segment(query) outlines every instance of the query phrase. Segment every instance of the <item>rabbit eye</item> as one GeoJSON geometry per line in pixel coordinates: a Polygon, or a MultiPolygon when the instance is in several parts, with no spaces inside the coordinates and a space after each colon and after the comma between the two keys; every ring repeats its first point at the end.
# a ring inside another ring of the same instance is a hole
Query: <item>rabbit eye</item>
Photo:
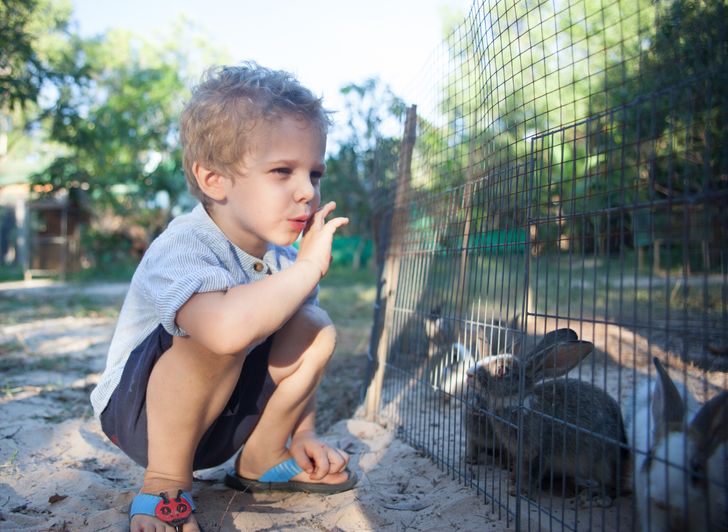
{"type": "Polygon", "coordinates": [[[694,459],[690,461],[690,480],[693,485],[698,485],[702,483],[705,479],[705,473],[704,468],[702,462],[694,459]]]}

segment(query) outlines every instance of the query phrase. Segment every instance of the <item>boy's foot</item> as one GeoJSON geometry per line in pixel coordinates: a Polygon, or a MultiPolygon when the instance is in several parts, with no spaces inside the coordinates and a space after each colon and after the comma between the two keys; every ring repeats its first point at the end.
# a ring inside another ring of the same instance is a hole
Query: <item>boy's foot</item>
{"type": "MultiPolygon", "coordinates": [[[[157,519],[150,516],[136,515],[130,523],[130,532],[151,531],[162,530],[166,532],[175,530],[174,527],[167,526],[163,529],[161,527],[166,525],[164,523],[157,519]]],[[[202,528],[199,526],[194,517],[190,517],[189,521],[183,524],[180,530],[184,532],[202,532],[202,528]]]]}
{"type": "Polygon", "coordinates": [[[272,467],[257,479],[246,478],[232,469],[227,472],[225,478],[225,484],[229,487],[241,491],[255,492],[264,491],[299,491],[312,493],[331,494],[346,491],[353,488],[356,484],[358,479],[356,474],[348,469],[327,475],[322,480],[313,480],[296,462],[294,458],[289,458],[272,467]]]}

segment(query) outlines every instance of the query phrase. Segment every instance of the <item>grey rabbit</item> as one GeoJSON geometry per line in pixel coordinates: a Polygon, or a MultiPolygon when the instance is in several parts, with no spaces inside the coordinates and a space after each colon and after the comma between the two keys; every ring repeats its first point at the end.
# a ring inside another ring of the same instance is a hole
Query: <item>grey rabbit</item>
{"type": "MultiPolygon", "coordinates": [[[[469,367],[467,374],[467,384],[472,396],[465,415],[466,431],[466,463],[482,463],[486,455],[500,456],[500,447],[496,439],[495,434],[488,421],[492,414],[488,412],[488,394],[477,392],[475,381],[475,363],[469,367]]],[[[542,339],[530,352],[538,353],[547,346],[552,344],[558,339],[565,341],[578,341],[578,336],[572,329],[560,329],[547,333],[542,339]]],[[[513,343],[510,354],[519,357],[522,344],[522,339],[513,343]]]]}
{"type": "MultiPolygon", "coordinates": [[[[467,431],[481,433],[484,427],[492,429],[493,442],[515,462],[518,449],[519,385],[523,373],[522,450],[523,463],[519,479],[513,470],[511,493],[516,494],[516,484],[520,479],[521,490],[530,493],[540,486],[547,473],[593,489],[599,487],[606,505],[611,502],[610,495],[619,490],[629,461],[625,430],[619,405],[609,394],[588,382],[570,378],[556,378],[564,375],[594,350],[592,342],[579,340],[575,331],[565,328],[551,331],[532,349],[523,355],[506,354],[492,356],[477,363],[469,377],[481,415],[489,417],[486,426],[472,414],[466,417],[467,423],[475,423],[467,431]]],[[[469,448],[465,458],[474,450],[469,448]]],[[[493,444],[485,442],[486,448],[493,444]]]]}

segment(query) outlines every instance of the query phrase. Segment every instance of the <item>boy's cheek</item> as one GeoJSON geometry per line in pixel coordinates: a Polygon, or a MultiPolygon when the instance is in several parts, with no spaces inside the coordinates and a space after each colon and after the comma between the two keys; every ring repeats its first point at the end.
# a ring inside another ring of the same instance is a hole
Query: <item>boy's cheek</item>
{"type": "Polygon", "coordinates": [[[320,190],[317,186],[315,190],[314,196],[311,201],[311,205],[312,213],[317,211],[316,210],[320,207],[321,197],[320,190]]]}

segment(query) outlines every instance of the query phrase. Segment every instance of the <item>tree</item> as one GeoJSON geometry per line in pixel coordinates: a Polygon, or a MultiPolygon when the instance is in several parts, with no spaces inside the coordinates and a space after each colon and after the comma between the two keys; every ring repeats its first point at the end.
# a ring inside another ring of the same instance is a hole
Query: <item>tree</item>
{"type": "Polygon", "coordinates": [[[660,197],[705,192],[728,188],[728,56],[728,5],[725,0],[676,0],[660,10],[656,32],[641,66],[641,91],[650,97],[650,109],[640,115],[642,120],[634,124],[663,141],[649,147],[655,152],[646,155],[652,162],[650,177],[652,190],[660,197]]]}
{"type": "Polygon", "coordinates": [[[127,32],[116,30],[92,39],[75,39],[71,63],[83,76],[67,77],[58,89],[42,120],[51,140],[64,146],[66,150],[44,170],[33,177],[33,183],[52,193],[66,191],[87,205],[94,217],[85,242],[94,263],[138,258],[151,240],[168,222],[175,209],[192,202],[188,194],[182,168],[178,135],[178,120],[191,78],[197,76],[201,70],[194,60],[210,62],[211,48],[199,42],[191,28],[183,22],[173,41],[152,43],[127,32]],[[199,47],[187,53],[185,46],[199,47]]]}
{"type": "Polygon", "coordinates": [[[404,106],[402,101],[376,79],[369,79],[359,84],[350,84],[341,88],[341,93],[345,98],[344,120],[333,136],[341,137],[337,145],[337,151],[327,159],[327,173],[322,185],[325,197],[337,201],[337,211],[350,218],[350,223],[339,232],[344,236],[356,235],[360,237],[359,248],[355,251],[354,264],[356,268],[365,242],[375,236],[375,212],[383,211],[381,203],[392,199],[386,194],[380,195],[376,192],[385,189],[394,181],[399,140],[395,137],[399,132],[396,127],[403,114],[404,106]],[[386,135],[387,130],[393,131],[391,136],[386,135]]]}
{"type": "Polygon", "coordinates": [[[624,174],[613,158],[624,139],[615,124],[623,118],[619,113],[635,96],[635,85],[640,76],[640,57],[646,40],[654,31],[655,9],[650,0],[619,0],[608,5],[599,0],[539,2],[525,0],[512,3],[485,1],[448,39],[450,76],[443,83],[439,113],[444,119],[442,125],[429,124],[423,135],[427,153],[435,154],[430,190],[436,190],[443,183],[452,188],[476,179],[487,191],[484,197],[496,199],[485,205],[474,205],[469,215],[496,230],[525,224],[527,207],[535,224],[530,229],[533,237],[549,244],[592,242],[578,235],[592,234],[600,242],[609,231],[609,222],[599,217],[573,217],[568,215],[634,201],[633,188],[623,185],[624,174]],[[515,193],[528,187],[529,194],[515,193]]]}
{"type": "Polygon", "coordinates": [[[45,82],[57,80],[60,75],[57,69],[57,63],[63,52],[63,47],[58,46],[59,42],[67,39],[71,5],[69,1],[55,2],[48,0],[4,0],[0,5],[0,82],[0,109],[8,112],[16,106],[22,106],[36,102],[45,82]]]}

